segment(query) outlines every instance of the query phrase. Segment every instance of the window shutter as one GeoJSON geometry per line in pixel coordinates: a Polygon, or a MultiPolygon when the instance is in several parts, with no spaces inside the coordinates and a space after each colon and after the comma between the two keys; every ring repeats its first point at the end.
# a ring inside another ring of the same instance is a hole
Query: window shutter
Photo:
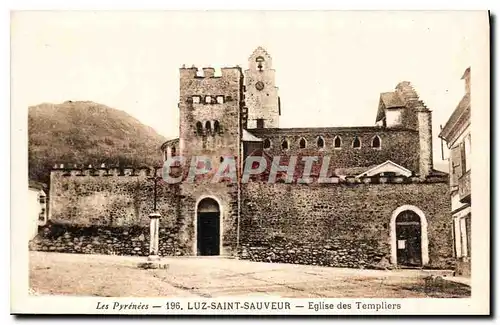
{"type": "Polygon", "coordinates": [[[461,175],[465,174],[466,172],[466,157],[465,142],[461,142],[463,143],[460,143],[460,147],[461,163],[461,175]]]}
{"type": "Polygon", "coordinates": [[[450,175],[450,183],[451,189],[453,192],[454,188],[454,187],[458,186],[458,179],[461,175],[462,168],[461,167],[461,149],[460,145],[455,147],[451,148],[451,153],[450,160],[451,158],[450,168],[451,166],[450,175]]]}

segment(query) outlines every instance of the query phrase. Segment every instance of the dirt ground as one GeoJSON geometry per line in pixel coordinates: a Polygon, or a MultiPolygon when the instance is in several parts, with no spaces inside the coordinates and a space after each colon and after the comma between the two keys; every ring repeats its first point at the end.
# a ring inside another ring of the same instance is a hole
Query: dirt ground
{"type": "Polygon", "coordinates": [[[340,298],[403,298],[434,297],[438,298],[463,297],[470,297],[470,287],[464,284],[448,281],[444,278],[432,281],[428,279],[429,273],[418,270],[400,270],[386,271],[336,268],[301,265],[253,262],[234,259],[190,257],[165,258],[161,261],[169,266],[165,269],[153,269],[145,270],[137,267],[147,258],[97,255],[84,255],[37,252],[30,252],[30,289],[37,294],[118,297],[243,297],[247,296],[302,298],[317,297],[340,298]]]}

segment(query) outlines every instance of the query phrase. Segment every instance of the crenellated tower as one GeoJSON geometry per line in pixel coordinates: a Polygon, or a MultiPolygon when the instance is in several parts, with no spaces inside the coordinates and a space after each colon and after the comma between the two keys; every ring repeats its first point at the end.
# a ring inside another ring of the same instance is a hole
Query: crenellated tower
{"type": "Polygon", "coordinates": [[[180,68],[180,99],[179,103],[180,121],[179,154],[189,161],[194,156],[203,156],[211,158],[213,168],[217,168],[223,157],[237,157],[240,148],[241,118],[241,112],[243,104],[243,75],[240,67],[231,67],[221,68],[221,75],[216,77],[214,68],[203,68],[203,76],[198,75],[198,68],[180,68]]]}
{"type": "Polygon", "coordinates": [[[265,49],[258,47],[249,58],[248,64],[248,68],[245,72],[245,101],[248,112],[247,129],[264,128],[279,128],[280,104],[280,100],[278,94],[278,89],[275,84],[275,71],[272,67],[272,59],[265,49]]]}

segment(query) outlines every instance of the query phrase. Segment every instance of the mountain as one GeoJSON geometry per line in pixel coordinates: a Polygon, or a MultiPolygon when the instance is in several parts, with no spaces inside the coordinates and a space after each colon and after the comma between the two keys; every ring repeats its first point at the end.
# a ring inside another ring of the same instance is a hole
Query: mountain
{"type": "Polygon", "coordinates": [[[150,127],[143,124],[125,112],[92,102],[84,101],[73,102],[68,101],[61,104],[43,104],[29,107],[28,119],[29,155],[29,177],[33,180],[49,183],[50,169],[56,164],[65,164],[65,166],[89,166],[87,165],[100,166],[103,162],[107,165],[136,167],[143,166],[161,166],[162,158],[160,147],[166,139],[150,127]]]}

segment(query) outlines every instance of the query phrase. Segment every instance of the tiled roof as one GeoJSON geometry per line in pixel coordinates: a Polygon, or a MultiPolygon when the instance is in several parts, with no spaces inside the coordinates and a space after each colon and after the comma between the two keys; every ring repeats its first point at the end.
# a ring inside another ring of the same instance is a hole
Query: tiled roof
{"type": "Polygon", "coordinates": [[[470,94],[465,94],[456,108],[450,117],[441,131],[439,137],[443,138],[444,140],[448,141],[450,140],[450,136],[455,128],[455,127],[461,118],[470,119],[470,94]]]}
{"type": "Polygon", "coordinates": [[[352,127],[326,127],[292,128],[273,128],[251,129],[252,133],[257,136],[265,135],[278,134],[303,134],[312,133],[333,134],[345,132],[375,132],[386,131],[388,132],[405,130],[414,131],[414,130],[402,128],[385,128],[381,126],[356,126],[352,127]]]}
{"type": "Polygon", "coordinates": [[[396,92],[386,92],[380,94],[380,97],[386,109],[387,108],[397,108],[404,107],[404,103],[401,99],[396,92]]]}
{"type": "MultiPolygon", "coordinates": [[[[365,172],[376,165],[371,166],[363,167],[335,168],[329,168],[325,176],[328,177],[336,176],[342,178],[359,175],[359,174],[365,172]]],[[[266,162],[266,169],[259,175],[251,175],[251,180],[266,180],[270,172],[273,165],[273,157],[261,149],[254,151],[247,156],[262,156],[266,162]]],[[[302,158],[303,155],[299,154],[298,153],[295,167],[294,169],[293,182],[296,182],[304,176],[305,162],[302,158]]],[[[314,179],[319,177],[322,170],[322,159],[313,163],[310,173],[310,177],[314,179]]],[[[290,156],[280,156],[279,166],[288,166],[290,162],[290,156]]],[[[277,180],[286,177],[286,171],[277,171],[277,180]]],[[[252,168],[257,168],[257,166],[252,166],[252,168]]]]}

